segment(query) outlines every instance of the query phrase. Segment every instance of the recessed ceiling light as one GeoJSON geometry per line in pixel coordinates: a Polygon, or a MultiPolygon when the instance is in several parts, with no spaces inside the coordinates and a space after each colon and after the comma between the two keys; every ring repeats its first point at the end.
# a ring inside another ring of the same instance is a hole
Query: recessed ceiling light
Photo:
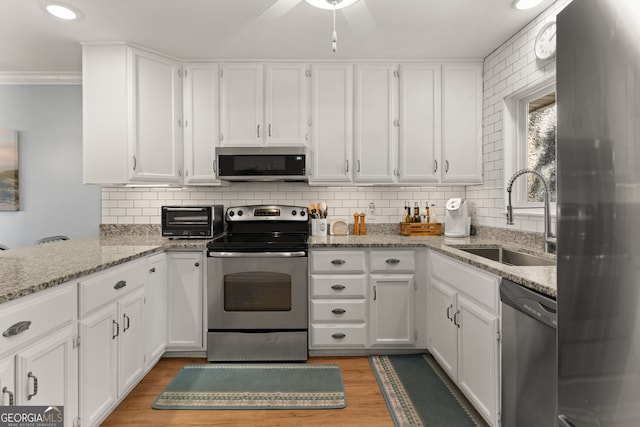
{"type": "Polygon", "coordinates": [[[520,10],[524,10],[532,8],[539,5],[543,1],[541,0],[514,0],[513,5],[514,8],[520,10]]]}
{"type": "Polygon", "coordinates": [[[50,4],[46,6],[47,12],[56,17],[60,19],[67,20],[76,20],[78,17],[78,13],[69,7],[57,4],[50,4]]]}
{"type": "Polygon", "coordinates": [[[359,0],[305,0],[306,2],[315,7],[328,10],[339,9],[345,8],[352,5],[359,0]]]}

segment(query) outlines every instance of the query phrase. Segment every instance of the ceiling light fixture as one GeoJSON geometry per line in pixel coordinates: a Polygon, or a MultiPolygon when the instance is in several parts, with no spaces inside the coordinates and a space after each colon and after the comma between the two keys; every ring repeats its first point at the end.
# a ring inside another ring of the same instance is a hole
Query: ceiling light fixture
{"type": "Polygon", "coordinates": [[[336,10],[345,8],[354,4],[360,0],[305,0],[306,2],[315,7],[322,9],[329,10],[333,10],[333,29],[331,43],[333,53],[337,52],[337,42],[336,19],[336,10]]]}
{"type": "Polygon", "coordinates": [[[65,6],[58,4],[48,4],[46,7],[46,11],[55,17],[60,19],[69,21],[76,20],[79,15],[76,11],[67,6],[65,6]]]}
{"type": "Polygon", "coordinates": [[[532,8],[538,6],[544,0],[514,0],[513,5],[512,3],[513,8],[520,10],[524,10],[532,8]]]}

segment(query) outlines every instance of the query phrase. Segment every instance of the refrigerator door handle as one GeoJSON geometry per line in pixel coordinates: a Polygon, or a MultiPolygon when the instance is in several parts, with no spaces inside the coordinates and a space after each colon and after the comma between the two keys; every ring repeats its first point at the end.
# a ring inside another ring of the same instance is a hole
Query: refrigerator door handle
{"type": "Polygon", "coordinates": [[[559,427],[575,427],[575,425],[564,415],[561,414],[557,416],[560,423],[559,427]]]}

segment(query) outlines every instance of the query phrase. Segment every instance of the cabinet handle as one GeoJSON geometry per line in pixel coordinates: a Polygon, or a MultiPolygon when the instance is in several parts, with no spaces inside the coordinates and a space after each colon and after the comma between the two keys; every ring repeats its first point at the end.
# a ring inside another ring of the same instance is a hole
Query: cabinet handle
{"type": "Polygon", "coordinates": [[[137,160],[135,154],[133,157],[133,170],[136,170],[137,164],[137,160]]]}
{"type": "Polygon", "coordinates": [[[155,273],[156,272],[156,268],[154,267],[150,269],[150,273],[155,273]]]}
{"type": "Polygon", "coordinates": [[[459,309],[454,315],[453,319],[453,323],[459,328],[460,328],[460,323],[458,323],[458,316],[460,313],[459,309]]]}
{"type": "Polygon", "coordinates": [[[394,265],[400,263],[400,261],[399,259],[391,258],[389,259],[387,259],[386,262],[388,264],[394,265]]]}
{"type": "Polygon", "coordinates": [[[268,128],[268,136],[270,139],[272,135],[271,130],[271,125],[272,127],[271,123],[269,123],[268,128]]]}
{"type": "Polygon", "coordinates": [[[257,127],[257,138],[260,138],[260,124],[258,124],[257,127]]]}
{"type": "Polygon", "coordinates": [[[346,173],[350,172],[349,171],[349,161],[348,158],[345,162],[346,166],[346,173]]]}
{"type": "Polygon", "coordinates": [[[330,262],[334,265],[341,265],[345,264],[345,261],[341,259],[335,259],[330,262]]]}
{"type": "Polygon", "coordinates": [[[193,265],[196,267],[199,267],[200,266],[199,262],[197,262],[193,265]]]}
{"type": "Polygon", "coordinates": [[[375,284],[373,287],[373,294],[374,292],[373,298],[374,302],[377,298],[377,292],[375,284]]]}
{"type": "Polygon", "coordinates": [[[332,333],[332,338],[337,339],[342,339],[346,337],[347,336],[343,333],[334,333],[333,335],[332,333]]]}
{"type": "Polygon", "coordinates": [[[438,169],[438,161],[436,160],[434,160],[434,167],[433,172],[436,173],[438,169]]]}
{"type": "Polygon", "coordinates": [[[305,140],[308,141],[309,141],[309,133],[305,133],[305,140]]]}
{"type": "Polygon", "coordinates": [[[14,395],[5,385],[2,390],[3,395],[6,394],[9,396],[9,402],[8,406],[13,406],[14,404],[14,395]]]}
{"type": "Polygon", "coordinates": [[[331,289],[339,291],[345,289],[345,286],[341,284],[336,284],[331,286],[331,289]]]}
{"type": "Polygon", "coordinates": [[[127,331],[130,327],[130,317],[125,314],[127,313],[123,314],[123,324],[125,325],[123,328],[123,333],[127,331]]]}
{"type": "Polygon", "coordinates": [[[357,160],[357,173],[360,173],[360,160],[357,160]]]}
{"type": "Polygon", "coordinates": [[[217,162],[214,158],[212,165],[212,167],[213,173],[217,175],[217,162]]]}
{"type": "Polygon", "coordinates": [[[37,395],[38,391],[38,379],[30,370],[27,375],[28,379],[32,378],[33,380],[33,393],[29,394],[28,393],[27,399],[30,400],[35,396],[37,395]]]}
{"type": "Polygon", "coordinates": [[[30,321],[21,321],[12,325],[3,332],[3,336],[5,337],[9,337],[17,335],[29,329],[30,326],[32,322],[30,321]]]}
{"type": "Polygon", "coordinates": [[[112,339],[114,339],[119,336],[119,323],[114,320],[112,320],[112,326],[115,326],[115,334],[112,335],[112,339]]]}
{"type": "Polygon", "coordinates": [[[332,312],[334,314],[343,314],[347,311],[346,310],[339,308],[335,308],[337,309],[333,309],[332,312]]]}
{"type": "Polygon", "coordinates": [[[118,290],[123,288],[126,287],[126,281],[122,280],[120,281],[119,281],[114,285],[114,289],[118,290]]]}
{"type": "Polygon", "coordinates": [[[451,311],[453,307],[453,305],[449,305],[451,306],[447,307],[446,313],[446,317],[450,320],[454,320],[453,319],[451,316],[451,311]]]}
{"type": "Polygon", "coordinates": [[[448,160],[445,160],[445,173],[448,173],[449,169],[449,164],[448,160]]]}

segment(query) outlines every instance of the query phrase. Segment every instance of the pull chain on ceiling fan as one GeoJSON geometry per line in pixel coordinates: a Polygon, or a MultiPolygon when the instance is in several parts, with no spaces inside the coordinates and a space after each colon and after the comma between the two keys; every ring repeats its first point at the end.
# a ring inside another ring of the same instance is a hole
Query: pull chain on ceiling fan
{"type": "Polygon", "coordinates": [[[332,44],[332,50],[334,54],[337,50],[337,42],[336,21],[336,6],[338,2],[338,0],[333,0],[332,5],[333,3],[333,23],[332,44]]]}

